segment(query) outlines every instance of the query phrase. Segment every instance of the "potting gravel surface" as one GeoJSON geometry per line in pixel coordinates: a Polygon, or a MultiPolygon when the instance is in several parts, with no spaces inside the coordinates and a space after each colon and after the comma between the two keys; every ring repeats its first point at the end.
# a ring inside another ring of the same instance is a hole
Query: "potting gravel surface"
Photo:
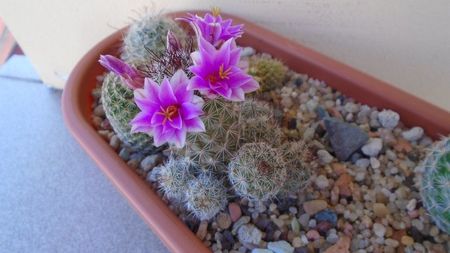
{"type": "MultiPolygon", "coordinates": [[[[209,221],[197,221],[183,208],[162,196],[151,170],[167,157],[164,152],[150,155],[134,153],[122,144],[109,125],[100,102],[100,83],[93,93],[95,98],[93,121],[99,132],[129,165],[146,180],[201,240],[215,252],[293,253],[310,252],[340,253],[351,252],[361,253],[368,252],[426,252],[443,253],[450,252],[450,237],[435,226],[422,205],[419,193],[419,178],[423,171],[420,164],[433,141],[424,134],[420,126],[405,127],[397,113],[385,108],[375,108],[363,105],[331,88],[321,81],[302,74],[290,72],[288,81],[275,90],[259,94],[256,98],[269,102],[274,108],[274,115],[280,123],[286,136],[294,140],[301,138],[307,142],[314,157],[309,165],[314,170],[309,187],[286,198],[256,203],[235,196],[231,198],[228,208],[209,221]],[[358,145],[354,139],[364,140],[363,146],[345,162],[339,161],[358,145]],[[338,144],[333,148],[333,141],[338,144]]],[[[243,51],[243,61],[255,51],[246,47],[243,51]]]]}

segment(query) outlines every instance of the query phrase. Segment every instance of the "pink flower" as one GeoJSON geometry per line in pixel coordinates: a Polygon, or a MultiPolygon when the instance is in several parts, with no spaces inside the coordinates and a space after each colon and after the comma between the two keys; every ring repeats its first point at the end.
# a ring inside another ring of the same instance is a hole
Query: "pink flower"
{"type": "Polygon", "coordinates": [[[240,49],[236,47],[234,39],[230,39],[226,41],[217,49],[202,37],[198,37],[198,44],[199,50],[190,54],[194,64],[189,69],[194,75],[189,84],[189,89],[198,90],[203,94],[209,98],[213,98],[220,96],[232,101],[241,101],[245,100],[245,93],[256,91],[260,85],[251,76],[247,74],[237,65],[240,58],[240,49]]]}
{"type": "Polygon", "coordinates": [[[177,148],[182,148],[185,144],[186,136],[187,132],[201,132],[205,131],[205,127],[200,117],[203,113],[202,109],[203,101],[200,97],[194,95],[192,91],[187,89],[189,80],[186,75],[182,70],[178,70],[172,77],[170,81],[165,77],[160,86],[150,79],[146,78],[144,88],[135,90],[134,95],[135,101],[137,105],[141,110],[131,122],[132,132],[143,132],[153,136],[155,146],[160,146],[166,143],[175,144],[177,148]]]}
{"type": "Polygon", "coordinates": [[[190,16],[183,18],[179,19],[190,23],[193,28],[196,32],[198,36],[201,36],[216,47],[217,47],[223,42],[232,38],[236,38],[240,37],[243,33],[243,24],[236,25],[232,25],[232,20],[230,19],[223,20],[221,16],[217,13],[214,15],[207,13],[203,18],[192,14],[187,14],[190,16]]]}
{"type": "Polygon", "coordinates": [[[119,59],[113,56],[109,55],[101,55],[99,61],[102,66],[111,71],[122,78],[122,79],[129,88],[132,89],[142,88],[144,84],[144,78],[142,74],[138,70],[119,59]]]}

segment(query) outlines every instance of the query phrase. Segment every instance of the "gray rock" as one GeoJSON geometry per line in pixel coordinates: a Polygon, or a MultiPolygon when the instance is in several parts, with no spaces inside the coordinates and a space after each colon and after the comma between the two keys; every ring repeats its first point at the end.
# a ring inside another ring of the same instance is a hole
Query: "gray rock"
{"type": "Polygon", "coordinates": [[[361,149],[364,154],[371,157],[377,157],[380,152],[383,146],[382,140],[379,138],[371,138],[368,143],[363,146],[362,149],[361,149]]]}
{"type": "Polygon", "coordinates": [[[402,136],[407,140],[412,141],[416,141],[420,139],[423,136],[424,132],[423,128],[419,127],[414,127],[409,130],[402,132],[402,136]]]}
{"type": "Polygon", "coordinates": [[[159,176],[162,169],[162,168],[163,167],[159,166],[154,168],[147,174],[147,181],[151,182],[155,182],[157,181],[159,176]]]}
{"type": "Polygon", "coordinates": [[[257,245],[261,242],[262,236],[262,232],[255,226],[251,224],[248,224],[241,226],[238,231],[238,238],[241,243],[248,243],[257,245]]]}
{"type": "Polygon", "coordinates": [[[382,112],[378,113],[378,120],[383,127],[388,129],[392,129],[396,127],[397,126],[400,119],[400,118],[399,114],[391,110],[383,110],[382,112]]]}
{"type": "Polygon", "coordinates": [[[160,155],[155,154],[146,157],[141,161],[140,165],[142,169],[143,170],[147,172],[148,171],[154,167],[158,163],[160,159],[160,155]]]}
{"type": "Polygon", "coordinates": [[[329,140],[337,158],[342,161],[347,160],[354,152],[358,150],[366,143],[369,138],[367,133],[357,126],[347,123],[341,121],[335,118],[324,118],[325,125],[328,135],[329,140]]]}
{"type": "Polygon", "coordinates": [[[325,150],[319,150],[317,153],[317,155],[321,164],[327,164],[331,163],[334,157],[327,151],[325,150]]]}
{"type": "Polygon", "coordinates": [[[367,169],[367,167],[368,167],[370,163],[369,159],[363,158],[359,159],[355,162],[355,164],[356,166],[363,169],[367,169]]]}
{"type": "Polygon", "coordinates": [[[239,228],[243,225],[249,223],[251,218],[248,216],[243,216],[237,220],[233,225],[232,230],[232,234],[236,234],[239,228]]]}
{"type": "Polygon", "coordinates": [[[267,247],[271,250],[276,253],[292,253],[294,252],[294,248],[287,242],[283,240],[284,241],[269,242],[267,247]]]}

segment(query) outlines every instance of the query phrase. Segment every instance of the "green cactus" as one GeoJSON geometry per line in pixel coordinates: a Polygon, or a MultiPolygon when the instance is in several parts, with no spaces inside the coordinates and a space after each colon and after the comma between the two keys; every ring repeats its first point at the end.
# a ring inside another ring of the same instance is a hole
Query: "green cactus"
{"type": "Polygon", "coordinates": [[[148,150],[152,148],[153,139],[148,135],[141,133],[131,133],[131,127],[129,123],[136,115],[139,111],[139,109],[134,102],[133,95],[133,91],[125,86],[122,81],[121,78],[112,73],[108,73],[104,78],[102,86],[101,99],[105,113],[113,129],[121,141],[134,150],[148,150]]]}
{"type": "Polygon", "coordinates": [[[181,155],[188,156],[196,162],[205,170],[221,171],[226,169],[226,164],[239,147],[240,133],[239,114],[239,110],[235,103],[228,102],[221,99],[215,99],[207,101],[203,107],[204,113],[202,119],[205,125],[206,132],[200,133],[192,133],[187,136],[186,145],[182,150],[176,151],[181,155]]]}
{"type": "Polygon", "coordinates": [[[284,194],[294,193],[305,188],[308,185],[311,174],[310,169],[305,166],[305,161],[309,155],[308,146],[302,141],[296,141],[294,142],[287,142],[283,144],[280,148],[283,158],[286,163],[287,174],[289,175],[281,190],[281,193],[284,194]]]}
{"type": "Polygon", "coordinates": [[[450,138],[444,138],[442,141],[438,142],[425,159],[424,164],[425,171],[422,179],[421,190],[422,201],[423,201],[425,207],[436,224],[441,230],[449,234],[450,234],[450,138]]]}
{"type": "Polygon", "coordinates": [[[267,55],[259,54],[249,58],[249,66],[248,73],[254,77],[258,81],[260,85],[260,91],[264,92],[272,90],[283,85],[288,69],[283,63],[276,59],[274,59],[267,55]]]}
{"type": "Polygon", "coordinates": [[[171,156],[165,163],[165,164],[154,169],[158,171],[157,179],[160,185],[160,188],[164,193],[167,197],[176,199],[180,201],[184,200],[185,193],[188,189],[189,182],[195,178],[195,174],[198,169],[196,165],[190,159],[186,157],[178,158],[171,156]]]}
{"type": "Polygon", "coordinates": [[[274,119],[273,114],[273,110],[266,104],[262,102],[256,101],[247,101],[242,103],[240,107],[242,117],[241,130],[241,141],[244,143],[263,142],[270,143],[273,147],[277,147],[281,144],[283,132],[282,131],[274,119]]]}
{"type": "Polygon", "coordinates": [[[148,62],[153,52],[157,54],[162,53],[166,50],[166,37],[169,30],[171,30],[181,40],[186,33],[171,19],[163,16],[157,15],[146,14],[131,25],[127,33],[123,39],[123,46],[122,59],[138,67],[148,62]]]}
{"type": "Polygon", "coordinates": [[[244,144],[239,150],[237,154],[231,161],[228,166],[228,175],[231,183],[237,194],[245,198],[262,201],[274,198],[279,192],[287,177],[286,165],[278,149],[273,148],[267,143],[259,142],[261,143],[252,143],[244,144]]]}
{"type": "Polygon", "coordinates": [[[226,189],[223,182],[215,178],[210,174],[203,173],[192,181],[190,181],[188,189],[185,196],[185,205],[188,210],[196,217],[201,220],[208,220],[214,217],[218,213],[223,210],[228,202],[226,189]]]}

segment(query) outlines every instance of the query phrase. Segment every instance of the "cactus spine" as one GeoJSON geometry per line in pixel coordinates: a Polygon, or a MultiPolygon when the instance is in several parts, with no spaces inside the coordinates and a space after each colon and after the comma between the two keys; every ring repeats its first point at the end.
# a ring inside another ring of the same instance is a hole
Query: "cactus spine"
{"type": "Polygon", "coordinates": [[[208,220],[214,217],[218,213],[225,208],[227,202],[227,196],[226,189],[223,182],[215,178],[211,174],[207,174],[203,173],[194,180],[190,181],[188,189],[185,196],[186,198],[185,204],[187,209],[192,212],[192,214],[201,220],[208,220]]]}
{"type": "Polygon", "coordinates": [[[122,58],[129,63],[139,66],[148,62],[151,56],[151,53],[163,53],[166,49],[166,36],[169,30],[175,33],[180,39],[186,34],[172,19],[161,16],[157,16],[146,14],[131,25],[123,40],[123,47],[122,58]]]}
{"type": "Polygon", "coordinates": [[[194,163],[190,159],[185,157],[179,158],[175,158],[171,156],[166,163],[158,168],[158,181],[161,189],[167,197],[172,198],[178,199],[180,201],[184,199],[184,195],[188,188],[189,182],[195,178],[194,175],[197,169],[194,163]]]}
{"type": "Polygon", "coordinates": [[[253,200],[258,200],[262,201],[273,198],[278,194],[287,177],[286,165],[279,151],[266,143],[261,142],[259,143],[251,143],[245,144],[241,147],[236,156],[228,165],[228,176],[237,194],[243,197],[253,200]]]}
{"type": "Polygon", "coordinates": [[[436,224],[441,230],[449,234],[450,234],[450,139],[445,137],[442,141],[438,142],[431,152],[428,155],[424,162],[425,171],[422,179],[421,196],[425,207],[436,224]]]}
{"type": "Polygon", "coordinates": [[[280,148],[284,159],[286,163],[287,173],[289,175],[286,181],[281,190],[281,193],[285,194],[299,192],[297,191],[304,189],[308,185],[311,174],[310,169],[305,166],[305,161],[309,155],[308,146],[302,141],[296,141],[294,142],[287,142],[283,144],[280,148]]]}
{"type": "Polygon", "coordinates": [[[125,86],[120,78],[113,73],[109,73],[104,78],[102,87],[101,100],[107,117],[113,129],[116,133],[120,140],[133,149],[138,150],[146,150],[152,148],[153,141],[151,137],[142,133],[131,133],[131,127],[129,123],[136,115],[140,111],[134,102],[133,95],[133,91],[125,86]]]}

